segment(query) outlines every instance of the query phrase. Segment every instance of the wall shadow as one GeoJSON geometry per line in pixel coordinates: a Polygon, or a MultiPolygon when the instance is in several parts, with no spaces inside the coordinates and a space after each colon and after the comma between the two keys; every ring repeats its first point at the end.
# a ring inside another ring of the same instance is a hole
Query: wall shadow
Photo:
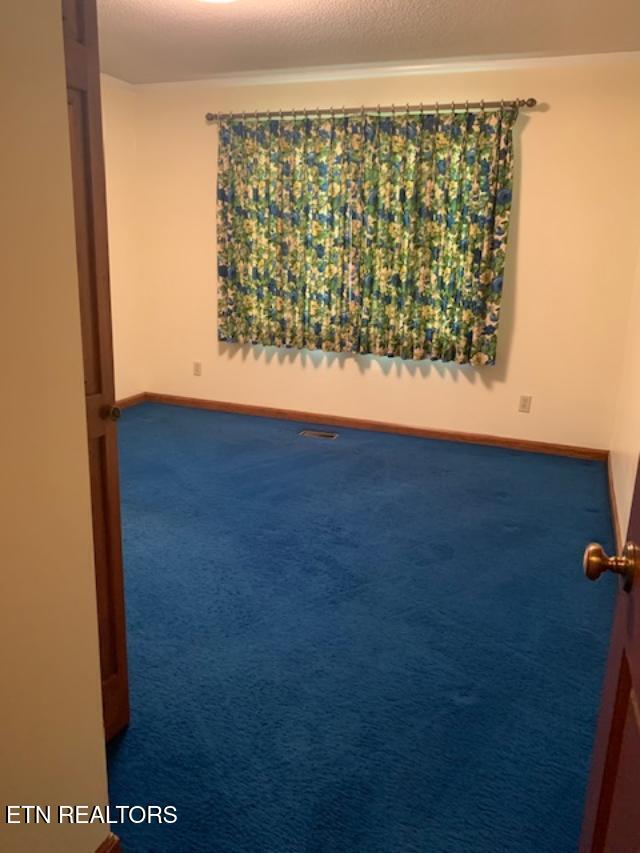
{"type": "Polygon", "coordinates": [[[315,370],[331,368],[343,370],[348,362],[355,362],[360,374],[366,374],[369,370],[378,368],[385,377],[390,375],[427,378],[432,375],[455,382],[465,381],[471,384],[481,381],[488,385],[492,384],[491,379],[482,377],[483,373],[494,374],[496,367],[478,367],[428,360],[414,361],[393,357],[347,353],[337,353],[314,350],[272,347],[258,345],[217,342],[218,356],[225,359],[246,361],[250,360],[281,364],[299,364],[304,368],[315,370]]]}

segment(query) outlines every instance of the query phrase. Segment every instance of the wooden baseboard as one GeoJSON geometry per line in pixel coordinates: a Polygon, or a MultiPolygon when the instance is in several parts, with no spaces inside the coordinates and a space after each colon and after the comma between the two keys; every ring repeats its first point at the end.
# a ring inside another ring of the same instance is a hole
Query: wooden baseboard
{"type": "Polygon", "coordinates": [[[621,554],[624,543],[620,526],[619,515],[617,505],[612,467],[610,454],[607,461],[607,467],[609,498],[612,523],[614,534],[614,540],[617,554],[621,554]]]}
{"type": "Polygon", "coordinates": [[[122,853],[122,849],[118,837],[112,834],[110,834],[101,845],[97,848],[96,853],[122,853]]]}
{"type": "Polygon", "coordinates": [[[119,407],[131,406],[141,402],[150,402],[288,420],[354,429],[376,431],[432,439],[453,441],[486,445],[518,450],[602,461],[608,460],[608,450],[552,443],[457,431],[413,427],[387,422],[260,406],[164,394],[153,392],[147,392],[118,402],[119,407]]]}
{"type": "Polygon", "coordinates": [[[116,405],[122,409],[131,407],[143,402],[147,399],[148,395],[144,392],[142,392],[121,399],[117,401],[116,405]]]}

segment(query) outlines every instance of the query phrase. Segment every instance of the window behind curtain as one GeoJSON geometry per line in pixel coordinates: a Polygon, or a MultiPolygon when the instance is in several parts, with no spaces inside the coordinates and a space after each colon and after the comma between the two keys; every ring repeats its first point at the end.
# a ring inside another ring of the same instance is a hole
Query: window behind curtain
{"type": "Polygon", "coordinates": [[[511,132],[518,112],[512,107],[484,112],[387,116],[367,115],[312,118],[230,121],[220,125],[218,186],[219,336],[221,341],[363,353],[479,364],[494,364],[512,190],[513,153],[511,132]]]}

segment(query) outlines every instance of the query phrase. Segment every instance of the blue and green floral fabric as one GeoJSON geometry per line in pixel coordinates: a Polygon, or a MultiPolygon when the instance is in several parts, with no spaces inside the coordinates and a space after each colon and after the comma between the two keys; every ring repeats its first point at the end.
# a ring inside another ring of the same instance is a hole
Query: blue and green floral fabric
{"type": "Polygon", "coordinates": [[[513,156],[512,129],[518,112],[511,106],[496,110],[435,114],[334,116],[222,122],[219,131],[218,205],[219,339],[223,341],[360,353],[483,364],[494,364],[512,191],[513,156]]]}

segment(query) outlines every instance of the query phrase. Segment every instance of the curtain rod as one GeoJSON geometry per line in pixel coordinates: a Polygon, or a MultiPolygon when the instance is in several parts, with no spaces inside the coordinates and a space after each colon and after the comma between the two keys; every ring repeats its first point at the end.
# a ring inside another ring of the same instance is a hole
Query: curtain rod
{"type": "Polygon", "coordinates": [[[313,117],[318,117],[324,115],[350,115],[379,113],[404,114],[408,113],[419,114],[426,112],[452,112],[470,109],[501,108],[507,106],[522,108],[534,108],[538,101],[534,98],[491,101],[458,102],[410,105],[392,105],[369,107],[354,107],[301,109],[226,113],[205,113],[205,120],[210,123],[234,119],[245,119],[313,117]]]}

